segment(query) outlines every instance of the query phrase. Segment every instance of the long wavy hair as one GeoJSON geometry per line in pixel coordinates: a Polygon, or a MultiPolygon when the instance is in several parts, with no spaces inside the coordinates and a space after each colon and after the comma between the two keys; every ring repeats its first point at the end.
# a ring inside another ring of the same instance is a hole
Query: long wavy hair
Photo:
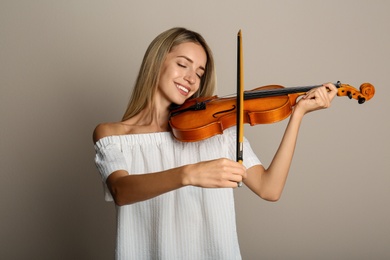
{"type": "Polygon", "coordinates": [[[201,79],[200,86],[197,92],[191,97],[199,97],[212,96],[214,92],[216,83],[216,76],[213,55],[211,50],[205,40],[199,33],[179,27],[175,27],[164,32],[157,36],[151,43],[145,53],[126,111],[122,119],[124,121],[136,115],[145,108],[151,104],[159,82],[161,68],[165,60],[167,54],[176,46],[182,43],[191,42],[201,45],[206,52],[207,60],[205,72],[201,79]]]}

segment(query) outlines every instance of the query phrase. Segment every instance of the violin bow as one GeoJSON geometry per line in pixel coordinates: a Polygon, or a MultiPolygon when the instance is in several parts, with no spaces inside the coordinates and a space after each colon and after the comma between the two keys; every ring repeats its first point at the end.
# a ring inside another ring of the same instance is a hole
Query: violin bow
{"type": "MultiPolygon", "coordinates": [[[[244,113],[244,89],[243,66],[243,61],[242,38],[242,34],[240,29],[237,35],[237,97],[236,101],[237,107],[237,121],[236,128],[237,126],[236,153],[236,161],[242,164],[243,162],[243,146],[244,126],[243,128],[244,120],[243,121],[244,113]]],[[[242,187],[242,182],[238,182],[238,187],[242,187]]]]}

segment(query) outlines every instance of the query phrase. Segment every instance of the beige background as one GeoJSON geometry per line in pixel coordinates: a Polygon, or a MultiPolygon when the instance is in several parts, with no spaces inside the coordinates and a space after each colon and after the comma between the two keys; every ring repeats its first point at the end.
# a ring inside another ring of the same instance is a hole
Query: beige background
{"type": "MultiPolygon", "coordinates": [[[[303,122],[298,145],[286,189],[280,201],[271,203],[260,200],[245,188],[236,190],[238,228],[243,259],[390,259],[389,160],[389,120],[390,2],[385,0],[331,1],[184,1],[26,1],[1,0],[0,5],[0,163],[1,167],[0,194],[0,259],[113,259],[115,229],[115,213],[113,204],[104,202],[100,179],[93,162],[94,153],[91,136],[94,127],[100,122],[121,120],[143,54],[150,41],[160,32],[174,26],[184,26],[202,33],[214,50],[218,72],[218,96],[235,92],[236,68],[236,33],[242,28],[244,39],[245,89],[270,84],[280,84],[287,87],[317,84],[339,80],[357,87],[365,81],[376,85],[376,96],[362,106],[346,98],[337,98],[329,110],[309,114],[303,122]]],[[[246,128],[246,134],[262,161],[268,165],[281,138],[286,122],[246,128]]]]}

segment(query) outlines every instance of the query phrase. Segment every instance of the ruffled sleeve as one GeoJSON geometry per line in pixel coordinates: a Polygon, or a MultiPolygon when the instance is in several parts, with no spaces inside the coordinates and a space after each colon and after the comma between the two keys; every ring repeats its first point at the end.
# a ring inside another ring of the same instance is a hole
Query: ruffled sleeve
{"type": "MultiPolygon", "coordinates": [[[[262,164],[258,157],[257,156],[252,149],[250,143],[246,137],[244,137],[243,144],[243,165],[248,169],[253,166],[255,165],[262,164]]],[[[224,136],[229,139],[228,140],[228,147],[229,155],[232,160],[236,160],[236,127],[230,127],[224,131],[224,136]]]]}
{"type": "Polygon", "coordinates": [[[114,172],[120,170],[126,170],[127,172],[128,167],[124,156],[121,147],[120,139],[114,136],[110,136],[99,140],[95,145],[95,149],[96,153],[95,158],[95,163],[101,175],[105,193],[105,201],[114,201],[106,185],[106,181],[109,175],[114,172]]]}

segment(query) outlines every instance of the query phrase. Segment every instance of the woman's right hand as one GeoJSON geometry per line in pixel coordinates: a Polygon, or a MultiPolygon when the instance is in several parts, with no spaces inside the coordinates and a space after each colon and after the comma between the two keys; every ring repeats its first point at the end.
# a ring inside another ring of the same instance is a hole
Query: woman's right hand
{"type": "Polygon", "coordinates": [[[224,158],[201,162],[185,166],[183,185],[189,185],[206,188],[233,188],[237,187],[237,183],[246,178],[246,168],[241,164],[232,160],[224,158]]]}

